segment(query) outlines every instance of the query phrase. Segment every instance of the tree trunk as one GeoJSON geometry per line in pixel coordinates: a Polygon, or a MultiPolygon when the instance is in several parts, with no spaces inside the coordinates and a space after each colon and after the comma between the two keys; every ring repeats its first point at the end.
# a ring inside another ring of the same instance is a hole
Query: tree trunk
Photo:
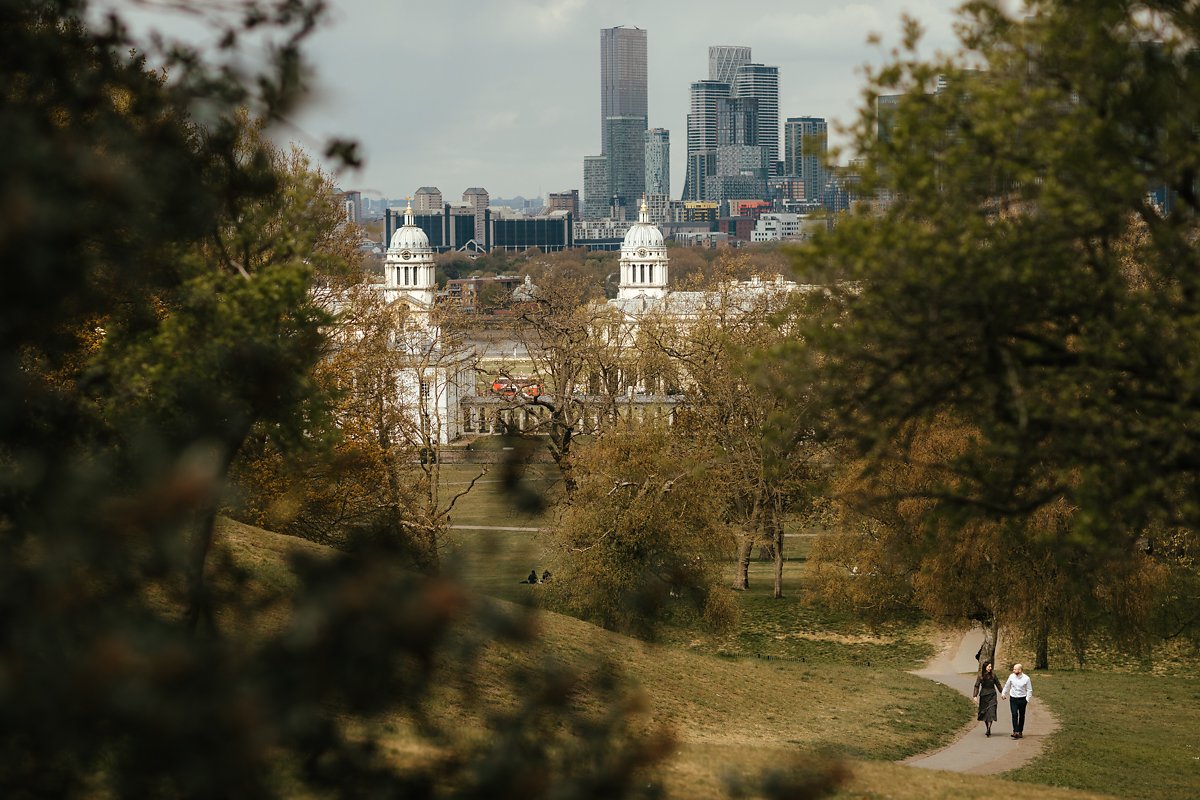
{"type": "Polygon", "coordinates": [[[217,470],[213,476],[213,484],[210,496],[203,501],[204,505],[196,511],[190,555],[186,570],[188,604],[184,616],[185,629],[194,635],[200,622],[204,622],[205,628],[211,632],[215,631],[214,611],[204,576],[207,559],[214,536],[220,489],[240,449],[251,429],[247,426],[240,437],[227,446],[220,458],[217,470]]]}
{"type": "Polygon", "coordinates": [[[978,659],[980,670],[985,663],[991,662],[995,668],[996,648],[998,640],[999,627],[995,617],[994,616],[981,621],[984,631],[984,636],[979,653],[978,659]]]}
{"type": "Polygon", "coordinates": [[[779,514],[775,513],[771,518],[774,555],[774,589],[773,598],[778,599],[783,597],[782,583],[783,579],[784,553],[783,545],[784,541],[784,533],[782,520],[779,514]]]}
{"type": "Polygon", "coordinates": [[[749,590],[748,570],[756,537],[753,531],[743,531],[739,541],[735,581],[732,587],[737,590],[749,590]]]}
{"type": "Polygon", "coordinates": [[[1049,668],[1048,661],[1048,646],[1049,630],[1047,625],[1043,623],[1039,625],[1037,632],[1036,645],[1035,661],[1034,670],[1044,670],[1049,668]]]}

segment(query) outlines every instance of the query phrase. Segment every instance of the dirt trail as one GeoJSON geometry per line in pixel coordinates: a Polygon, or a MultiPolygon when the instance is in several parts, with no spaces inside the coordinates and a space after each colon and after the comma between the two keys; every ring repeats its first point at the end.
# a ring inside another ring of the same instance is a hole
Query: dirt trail
{"type": "MultiPolygon", "coordinates": [[[[1011,717],[1007,700],[999,700],[997,721],[992,725],[992,737],[985,737],[983,723],[975,721],[973,711],[970,720],[953,743],[940,750],[911,757],[903,762],[910,766],[980,775],[989,775],[1004,772],[1026,764],[1038,755],[1051,734],[1059,728],[1059,720],[1037,695],[1037,676],[1033,675],[1034,695],[1029,704],[1023,739],[1011,739],[1011,717]]],[[[965,635],[953,638],[938,656],[922,669],[913,673],[953,688],[970,698],[978,665],[974,657],[984,636],[980,628],[972,628],[965,635]]],[[[1002,682],[1007,676],[1008,670],[1000,667],[997,671],[1002,682]]]]}

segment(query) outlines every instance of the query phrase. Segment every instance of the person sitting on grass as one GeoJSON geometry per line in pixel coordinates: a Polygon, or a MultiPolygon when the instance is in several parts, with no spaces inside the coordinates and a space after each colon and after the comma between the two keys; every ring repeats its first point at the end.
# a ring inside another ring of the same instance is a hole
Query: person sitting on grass
{"type": "Polygon", "coordinates": [[[542,583],[548,582],[551,578],[551,574],[549,570],[544,570],[541,579],[542,583]]]}
{"type": "Polygon", "coordinates": [[[532,569],[528,577],[521,583],[532,584],[538,584],[538,577],[535,569],[532,569]]]}

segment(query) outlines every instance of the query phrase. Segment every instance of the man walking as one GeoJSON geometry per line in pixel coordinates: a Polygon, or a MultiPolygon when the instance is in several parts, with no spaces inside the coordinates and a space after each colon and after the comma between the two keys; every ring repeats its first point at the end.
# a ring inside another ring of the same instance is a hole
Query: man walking
{"type": "Polygon", "coordinates": [[[1018,739],[1023,738],[1023,731],[1028,701],[1032,694],[1032,687],[1030,678],[1023,671],[1022,664],[1018,663],[1013,666],[1012,672],[1003,687],[1001,696],[1009,698],[1013,731],[1010,738],[1018,739]]]}

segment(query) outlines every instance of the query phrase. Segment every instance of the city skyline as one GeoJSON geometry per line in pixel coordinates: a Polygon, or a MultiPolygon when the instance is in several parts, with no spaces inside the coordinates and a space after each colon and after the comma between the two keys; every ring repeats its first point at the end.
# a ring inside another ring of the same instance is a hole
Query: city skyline
{"type": "MultiPolygon", "coordinates": [[[[599,133],[600,29],[624,25],[648,30],[648,126],[672,130],[671,197],[683,195],[690,83],[709,74],[709,46],[738,45],[753,48],[755,61],[780,67],[779,117],[820,116],[829,120],[831,146],[841,143],[835,125],[850,121],[861,100],[863,63],[882,64],[889,48],[899,43],[902,11],[917,17],[927,32],[922,53],[954,49],[951,12],[959,0],[865,1],[846,7],[805,0],[772,10],[734,9],[726,2],[664,2],[651,5],[615,0],[515,0],[505,3],[375,4],[360,0],[332,0],[330,19],[305,47],[315,71],[314,96],[292,122],[274,132],[278,141],[294,141],[316,154],[331,135],[358,140],[365,168],[338,175],[338,184],[370,196],[405,197],[423,186],[436,186],[450,199],[477,185],[497,197],[536,196],[583,187],[583,156],[602,152],[599,133]],[[866,44],[871,33],[882,36],[883,46],[866,44]]],[[[169,32],[195,31],[195,23],[176,18],[160,25],[169,32]]]]}

